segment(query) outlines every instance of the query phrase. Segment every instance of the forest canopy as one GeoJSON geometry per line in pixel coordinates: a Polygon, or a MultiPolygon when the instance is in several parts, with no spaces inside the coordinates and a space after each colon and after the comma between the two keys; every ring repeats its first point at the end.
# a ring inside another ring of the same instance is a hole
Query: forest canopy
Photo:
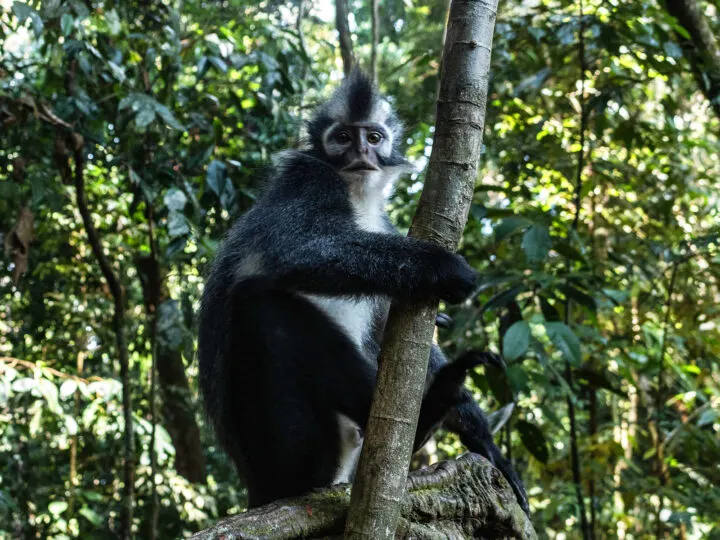
{"type": "MultiPolygon", "coordinates": [[[[117,533],[128,518],[138,538],[185,537],[247,507],[246,492],[202,413],[197,387],[197,311],[209,263],[229,226],[254,203],[275,153],[301,144],[308,112],[340,82],[351,59],[374,75],[406,126],[406,152],[417,171],[400,179],[391,200],[390,218],[406,233],[417,205],[433,140],[436,100],[448,0],[386,0],[374,11],[372,0],[347,0],[347,39],[339,39],[334,3],[327,0],[152,0],[145,2],[77,0],[0,0],[0,303],[0,538],[107,538],[117,533]]],[[[470,214],[459,251],[481,275],[476,295],[460,306],[443,306],[453,325],[438,329],[439,342],[452,358],[471,348],[502,352],[508,369],[480,368],[467,380],[481,404],[505,419],[494,438],[526,483],[535,529],[542,538],[720,538],[720,57],[718,4],[702,0],[529,0],[500,2],[494,36],[483,149],[470,214]]],[[[442,432],[424,449],[426,462],[455,458],[465,450],[456,437],[442,432]]]]}

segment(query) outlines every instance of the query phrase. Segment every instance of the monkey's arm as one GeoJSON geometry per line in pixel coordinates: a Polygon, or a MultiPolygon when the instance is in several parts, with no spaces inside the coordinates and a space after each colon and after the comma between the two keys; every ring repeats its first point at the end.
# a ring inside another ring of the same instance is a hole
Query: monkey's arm
{"type": "Polygon", "coordinates": [[[349,229],[339,234],[296,236],[294,242],[283,242],[283,249],[277,249],[272,253],[271,264],[267,269],[269,276],[281,287],[312,293],[340,295],[345,294],[384,294],[394,298],[408,298],[417,294],[437,297],[453,302],[462,301],[471,293],[475,285],[476,273],[461,256],[446,251],[429,243],[402,236],[349,229]]]}

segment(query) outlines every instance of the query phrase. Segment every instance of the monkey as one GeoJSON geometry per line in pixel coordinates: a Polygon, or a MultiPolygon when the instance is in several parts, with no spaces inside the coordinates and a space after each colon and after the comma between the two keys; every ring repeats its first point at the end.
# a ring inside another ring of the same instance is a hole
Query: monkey
{"type": "MultiPolygon", "coordinates": [[[[356,69],[339,87],[328,101],[319,106],[307,123],[308,147],[278,154],[273,173],[252,207],[231,226],[212,263],[201,301],[198,347],[199,379],[205,410],[222,448],[234,463],[247,488],[249,508],[353,479],[368,417],[378,369],[378,358],[390,304],[422,296],[457,304],[473,293],[477,274],[461,256],[424,241],[400,235],[385,213],[389,189],[400,175],[409,170],[409,163],[401,150],[403,127],[395,111],[364,74],[356,69]]],[[[463,385],[468,369],[495,360],[492,354],[469,352],[449,363],[437,345],[432,346],[414,448],[418,449],[444,421],[458,432],[469,450],[478,452],[493,462],[509,482],[527,513],[527,499],[521,482],[493,442],[485,416],[463,385]]]]}

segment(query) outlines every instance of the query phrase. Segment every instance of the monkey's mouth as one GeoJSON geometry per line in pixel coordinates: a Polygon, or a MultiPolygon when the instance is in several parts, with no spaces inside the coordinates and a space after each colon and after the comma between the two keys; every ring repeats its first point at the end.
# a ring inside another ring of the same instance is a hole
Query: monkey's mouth
{"type": "Polygon", "coordinates": [[[380,171],[378,167],[367,161],[362,160],[360,161],[356,161],[347,166],[342,169],[343,172],[360,173],[364,173],[375,172],[380,171]]]}

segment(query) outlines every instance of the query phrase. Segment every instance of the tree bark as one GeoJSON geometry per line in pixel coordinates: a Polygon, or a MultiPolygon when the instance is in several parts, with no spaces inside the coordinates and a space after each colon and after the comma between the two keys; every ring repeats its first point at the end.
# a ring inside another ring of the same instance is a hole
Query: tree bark
{"type": "Polygon", "coordinates": [[[701,90],[709,101],[716,115],[720,120],[720,48],[715,37],[706,20],[697,0],[665,0],[665,6],[669,14],[676,18],[681,27],[686,30],[687,36],[675,31],[678,41],[682,47],[684,55],[691,65],[693,73],[701,90]]]}
{"type": "MultiPolygon", "coordinates": [[[[485,459],[475,454],[466,454],[457,460],[442,462],[425,469],[411,473],[403,500],[400,520],[395,538],[425,540],[445,538],[535,539],[536,535],[529,520],[517,502],[511,489],[500,472],[485,459]]],[[[279,501],[223,520],[213,527],[192,536],[193,540],[258,539],[281,540],[299,538],[336,538],[341,536],[350,501],[349,485],[339,485],[301,497],[279,501]]]]}
{"type": "Polygon", "coordinates": [[[336,24],[339,35],[339,41],[344,73],[346,77],[353,68],[354,60],[352,40],[348,22],[348,9],[347,0],[336,0],[336,24]]]}
{"type": "Polygon", "coordinates": [[[379,0],[371,0],[371,23],[372,35],[371,52],[370,75],[373,81],[377,83],[378,76],[377,69],[377,51],[379,43],[379,0]]]}
{"type": "MultiPolygon", "coordinates": [[[[410,232],[411,236],[428,240],[450,250],[456,249],[464,228],[472,198],[481,151],[488,87],[491,47],[498,0],[479,1],[454,0],[451,7],[443,56],[435,136],[424,188],[410,232]]],[[[424,385],[437,308],[437,300],[419,300],[405,305],[395,305],[391,308],[380,358],[380,369],[361,457],[352,495],[352,502],[345,534],[345,538],[393,538],[397,526],[424,385]]]]}

